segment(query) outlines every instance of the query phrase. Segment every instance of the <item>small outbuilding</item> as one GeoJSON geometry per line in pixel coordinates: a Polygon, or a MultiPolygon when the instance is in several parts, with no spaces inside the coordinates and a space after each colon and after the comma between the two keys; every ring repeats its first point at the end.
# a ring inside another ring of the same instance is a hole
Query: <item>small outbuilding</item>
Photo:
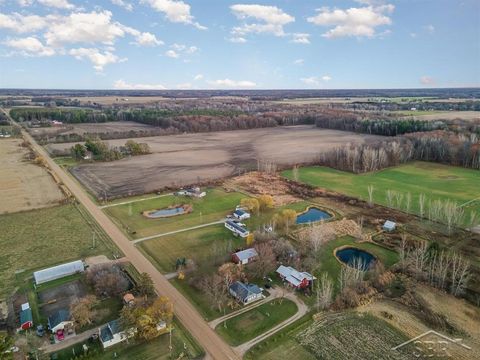
{"type": "Polygon", "coordinates": [[[33,327],[33,317],[31,309],[29,305],[29,303],[26,303],[21,305],[20,318],[20,327],[22,330],[26,330],[32,327],[33,327]]]}
{"type": "Polygon", "coordinates": [[[257,285],[253,284],[245,284],[239,281],[236,281],[230,285],[229,290],[230,294],[234,297],[241,303],[245,305],[258,300],[264,298],[262,291],[257,285]]]}
{"type": "Polygon", "coordinates": [[[123,300],[125,304],[131,306],[135,304],[135,298],[132,293],[128,293],[123,296],[123,300]]]}
{"type": "Polygon", "coordinates": [[[33,274],[36,286],[40,284],[61,278],[78,273],[84,272],[85,268],[83,262],[80,260],[75,261],[48,268],[34,272],[33,274]]]}
{"type": "Polygon", "coordinates": [[[382,227],[384,231],[390,232],[395,230],[396,228],[396,223],[392,221],[388,220],[387,219],[382,227]]]}
{"type": "Polygon", "coordinates": [[[257,251],[253,248],[249,248],[232,254],[232,261],[235,263],[244,265],[249,263],[250,262],[255,260],[258,256],[258,255],[257,251]]]}

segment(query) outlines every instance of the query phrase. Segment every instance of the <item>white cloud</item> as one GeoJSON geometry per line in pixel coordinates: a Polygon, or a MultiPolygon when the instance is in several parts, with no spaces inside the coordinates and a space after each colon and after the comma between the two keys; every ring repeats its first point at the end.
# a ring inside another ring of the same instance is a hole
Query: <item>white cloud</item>
{"type": "Polygon", "coordinates": [[[148,32],[141,32],[135,29],[129,27],[123,26],[123,30],[127,33],[135,37],[135,42],[132,43],[139,46],[141,46],[150,47],[162,45],[164,44],[164,42],[156,38],[157,37],[153,34],[148,32]]]}
{"type": "Polygon", "coordinates": [[[198,74],[194,76],[194,80],[197,81],[201,80],[205,77],[204,76],[203,74],[198,74]]]}
{"type": "Polygon", "coordinates": [[[72,4],[71,4],[66,0],[37,0],[39,3],[45,6],[50,7],[62,9],[69,9],[69,10],[74,8],[76,7],[72,4]]]}
{"type": "Polygon", "coordinates": [[[436,33],[435,32],[435,27],[431,24],[427,25],[423,28],[430,34],[436,33]]]}
{"type": "Polygon", "coordinates": [[[18,13],[6,14],[0,13],[0,29],[5,29],[13,31],[19,33],[23,33],[34,32],[42,29],[46,27],[48,23],[47,18],[35,15],[22,15],[18,13]]]}
{"type": "Polygon", "coordinates": [[[310,39],[309,41],[310,35],[311,34],[305,33],[293,33],[291,42],[301,44],[310,44],[310,39]]]}
{"type": "Polygon", "coordinates": [[[133,10],[133,6],[132,4],[127,2],[123,0],[111,0],[111,3],[118,6],[123,8],[128,11],[132,11],[133,10]]]}
{"type": "Polygon", "coordinates": [[[308,85],[312,85],[316,86],[321,85],[322,82],[327,82],[331,80],[332,78],[332,77],[328,75],[325,75],[319,78],[315,76],[303,78],[299,79],[305,84],[308,85]]]}
{"type": "Polygon", "coordinates": [[[388,15],[394,11],[394,5],[390,4],[381,4],[377,1],[357,1],[368,6],[357,8],[353,7],[345,10],[339,9],[332,9],[325,7],[318,9],[316,15],[307,19],[307,21],[319,26],[330,26],[334,28],[321,35],[324,37],[329,38],[349,37],[351,36],[360,37],[374,37],[376,35],[376,28],[380,26],[389,25],[392,23],[391,19],[388,15]]]}
{"type": "Polygon", "coordinates": [[[413,32],[411,34],[410,32],[410,37],[415,38],[417,37],[417,34],[413,32]]]}
{"type": "Polygon", "coordinates": [[[435,86],[436,84],[436,80],[429,76],[423,76],[420,78],[420,82],[422,85],[429,86],[435,86]]]}
{"type": "Polygon", "coordinates": [[[191,89],[193,87],[191,83],[180,83],[182,84],[177,84],[176,87],[178,89],[191,89]]]}
{"type": "Polygon", "coordinates": [[[329,81],[333,78],[332,77],[328,75],[325,75],[321,77],[322,81],[328,82],[329,81]]]}
{"type": "Polygon", "coordinates": [[[101,72],[106,65],[114,63],[123,62],[127,59],[121,59],[116,55],[109,51],[105,51],[102,53],[99,49],[95,48],[76,48],[70,50],[69,54],[80,60],[86,59],[92,62],[94,68],[97,72],[101,72]]]}
{"type": "Polygon", "coordinates": [[[296,65],[303,65],[304,63],[304,59],[297,59],[295,60],[294,60],[293,64],[296,65]]]}
{"type": "Polygon", "coordinates": [[[180,52],[187,54],[192,54],[198,51],[198,48],[195,46],[186,46],[188,45],[174,43],[174,44],[171,45],[171,49],[172,48],[177,51],[180,52]]]}
{"type": "Polygon", "coordinates": [[[237,43],[246,43],[247,41],[244,37],[240,37],[234,36],[236,37],[232,37],[228,39],[230,42],[237,43]]]}
{"type": "Polygon", "coordinates": [[[183,1],[175,0],[141,0],[145,3],[149,5],[154,9],[159,12],[164,13],[167,19],[172,22],[177,23],[191,24],[199,29],[204,30],[207,28],[194,21],[194,17],[190,13],[191,8],[189,4],[188,4],[183,1]]]}
{"type": "MultiPolygon", "coordinates": [[[[18,5],[22,7],[27,7],[32,5],[34,1],[35,0],[17,0],[18,5]]],[[[0,3],[1,5],[1,1],[0,3]]]]}
{"type": "Polygon", "coordinates": [[[232,88],[252,88],[256,86],[255,82],[243,80],[244,81],[237,81],[226,78],[227,79],[221,79],[212,81],[208,81],[209,84],[213,86],[219,87],[232,88]]]}
{"type": "Polygon", "coordinates": [[[19,53],[24,56],[37,56],[39,57],[52,56],[55,54],[55,50],[42,44],[41,41],[34,37],[28,37],[24,38],[11,39],[7,40],[2,44],[14,49],[19,53]]]}
{"type": "Polygon", "coordinates": [[[130,84],[121,79],[116,81],[115,80],[114,86],[113,84],[114,89],[123,90],[162,90],[166,89],[164,85],[158,84],[130,84]]]}
{"type": "Polygon", "coordinates": [[[255,4],[234,4],[230,8],[236,17],[244,22],[241,26],[235,27],[232,30],[233,38],[240,38],[249,33],[265,33],[272,34],[276,36],[285,36],[284,26],[295,21],[294,17],[286,13],[281,9],[275,6],[270,6],[255,4]]]}
{"type": "Polygon", "coordinates": [[[171,50],[167,50],[165,53],[166,56],[172,58],[179,58],[180,56],[176,51],[169,49],[171,50]]]}

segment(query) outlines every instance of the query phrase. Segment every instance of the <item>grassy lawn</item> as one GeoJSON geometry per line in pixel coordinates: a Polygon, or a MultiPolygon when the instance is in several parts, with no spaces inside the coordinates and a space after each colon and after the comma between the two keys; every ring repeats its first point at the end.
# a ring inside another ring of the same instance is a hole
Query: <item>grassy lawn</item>
{"type": "MultiPolygon", "coordinates": [[[[399,192],[404,194],[404,204],[406,195],[409,191],[412,197],[411,210],[418,213],[418,199],[420,194],[425,194],[428,200],[440,199],[445,200],[449,199],[461,204],[479,197],[480,171],[424,162],[416,162],[382,170],[377,172],[358,175],[323,167],[307,167],[299,169],[299,180],[305,183],[335,191],[366,200],[368,196],[368,185],[374,185],[374,202],[386,206],[386,191],[390,190],[399,192]]],[[[480,199],[465,207],[467,213],[472,210],[480,214],[480,199]]],[[[293,179],[292,170],[282,172],[284,176],[293,179]]]]}
{"type": "Polygon", "coordinates": [[[386,268],[388,268],[397,262],[399,258],[396,252],[375,244],[373,243],[358,243],[352,238],[348,236],[339,238],[329,242],[320,249],[319,260],[320,267],[315,271],[315,275],[318,277],[324,272],[328,273],[332,281],[337,283],[341,269],[341,264],[334,255],[333,253],[336,248],[342,246],[349,245],[369,252],[375,256],[383,263],[386,268]]]}
{"type": "Polygon", "coordinates": [[[129,204],[106,208],[105,212],[110,216],[134,239],[191,227],[202,224],[220,220],[233,211],[240,201],[245,195],[235,192],[228,193],[219,188],[207,189],[207,195],[201,199],[194,199],[182,196],[169,196],[152,199],[129,204]],[[188,203],[193,204],[193,211],[188,214],[175,216],[170,218],[156,219],[149,219],[143,216],[142,212],[148,210],[161,209],[174,205],[188,203]]]}
{"type": "Polygon", "coordinates": [[[262,334],[294,315],[297,311],[297,307],[295,303],[287,299],[276,300],[263,304],[249,311],[232,318],[217,326],[216,331],[231,345],[236,346],[246,342],[262,334]]]}
{"type": "Polygon", "coordinates": [[[70,204],[55,207],[4,215],[0,215],[0,245],[2,249],[0,253],[0,298],[9,295],[17,285],[22,285],[24,279],[31,276],[32,271],[70,261],[76,260],[95,255],[104,254],[111,258],[113,252],[118,253],[112,242],[104,234],[100,234],[91,219],[87,221],[75,206],[70,204]],[[96,248],[92,249],[92,225],[97,232],[96,248]]]}
{"type": "MultiPolygon", "coordinates": [[[[147,343],[139,343],[134,341],[129,343],[122,343],[104,351],[98,342],[93,344],[85,342],[90,349],[88,359],[97,360],[119,359],[123,360],[138,359],[146,360],[187,358],[189,359],[200,358],[203,353],[201,348],[181,325],[175,322],[172,334],[172,356],[170,356],[169,343],[169,335],[165,334],[147,343]]],[[[73,353],[78,355],[83,354],[82,346],[83,342],[73,347],[57,352],[58,360],[68,360],[73,358],[73,353]]]]}

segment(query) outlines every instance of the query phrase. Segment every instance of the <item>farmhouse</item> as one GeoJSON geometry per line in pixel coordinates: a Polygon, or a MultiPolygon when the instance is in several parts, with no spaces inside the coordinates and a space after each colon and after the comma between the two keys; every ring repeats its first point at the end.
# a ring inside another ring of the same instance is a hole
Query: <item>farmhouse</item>
{"type": "Polygon", "coordinates": [[[70,312],[67,310],[60,310],[48,317],[48,326],[49,330],[53,333],[55,333],[59,330],[67,330],[73,328],[74,323],[71,319],[70,312]]]}
{"type": "Polygon", "coordinates": [[[241,220],[249,219],[251,215],[246,211],[240,208],[238,208],[234,211],[233,215],[236,219],[241,220]]]}
{"type": "Polygon", "coordinates": [[[22,330],[26,330],[32,327],[33,325],[33,318],[31,309],[29,303],[26,303],[21,305],[20,318],[20,327],[22,330]]]}
{"type": "Polygon", "coordinates": [[[245,284],[239,281],[237,281],[230,285],[229,290],[230,294],[234,297],[240,302],[245,305],[263,298],[262,290],[255,284],[245,284]]]}
{"type": "Polygon", "coordinates": [[[247,229],[243,227],[231,220],[227,220],[225,223],[225,227],[234,233],[234,235],[237,235],[243,238],[247,237],[250,233],[247,229]]]}
{"type": "Polygon", "coordinates": [[[35,284],[38,285],[50,281],[64,277],[78,273],[83,272],[85,269],[83,262],[80,260],[72,262],[63,264],[34,272],[33,275],[35,280],[35,284]]]}
{"type": "Polygon", "coordinates": [[[128,336],[126,331],[122,330],[119,320],[114,320],[99,329],[99,335],[100,341],[104,349],[127,340],[128,336]]]}
{"type": "Polygon", "coordinates": [[[232,261],[235,263],[244,265],[254,260],[258,257],[258,255],[257,251],[253,248],[249,248],[232,254],[232,261]]]}
{"type": "Polygon", "coordinates": [[[303,289],[312,285],[313,282],[316,278],[312,275],[306,272],[300,272],[295,269],[291,267],[288,267],[281,265],[276,271],[284,281],[288,282],[290,286],[296,289],[303,289]]]}
{"type": "Polygon", "coordinates": [[[388,220],[387,220],[382,227],[384,231],[388,231],[389,232],[394,231],[396,227],[396,223],[392,221],[388,220]]]}

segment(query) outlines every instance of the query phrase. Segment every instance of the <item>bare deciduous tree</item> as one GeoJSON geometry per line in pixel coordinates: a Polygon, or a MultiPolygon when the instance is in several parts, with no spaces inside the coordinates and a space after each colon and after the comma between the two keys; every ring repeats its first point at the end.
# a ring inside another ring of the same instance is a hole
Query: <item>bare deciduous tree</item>
{"type": "Polygon", "coordinates": [[[371,207],[373,204],[373,199],[374,187],[373,185],[369,185],[367,189],[368,191],[368,203],[371,207]]]}
{"type": "Polygon", "coordinates": [[[333,298],[333,283],[329,277],[327,273],[323,273],[320,278],[317,282],[316,297],[316,301],[317,311],[322,310],[329,308],[332,302],[333,298]]]}

